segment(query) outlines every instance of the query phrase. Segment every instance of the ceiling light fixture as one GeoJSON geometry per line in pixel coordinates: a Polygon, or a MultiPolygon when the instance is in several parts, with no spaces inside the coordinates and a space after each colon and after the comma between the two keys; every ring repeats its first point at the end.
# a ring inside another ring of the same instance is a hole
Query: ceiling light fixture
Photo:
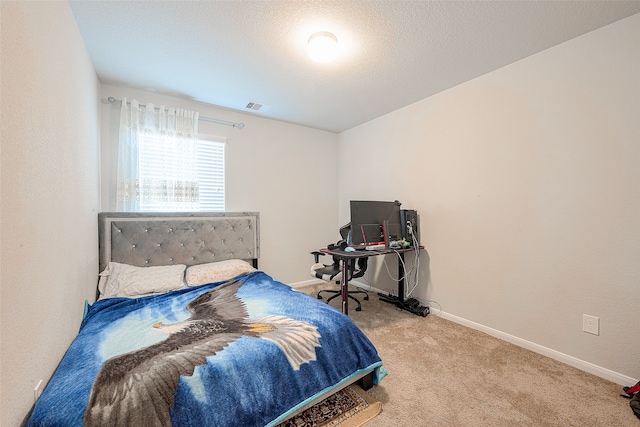
{"type": "Polygon", "coordinates": [[[318,32],[311,35],[308,40],[308,52],[310,56],[314,61],[322,63],[330,62],[337,56],[338,46],[338,40],[336,36],[329,32],[318,32]]]}

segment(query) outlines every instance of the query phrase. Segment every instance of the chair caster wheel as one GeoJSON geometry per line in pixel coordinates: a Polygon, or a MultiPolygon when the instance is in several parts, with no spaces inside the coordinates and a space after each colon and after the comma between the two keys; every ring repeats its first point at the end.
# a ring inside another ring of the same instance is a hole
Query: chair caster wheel
{"type": "Polygon", "coordinates": [[[368,295],[363,298],[365,300],[369,300],[369,296],[368,295]]]}
{"type": "Polygon", "coordinates": [[[317,299],[319,299],[319,300],[323,299],[323,297],[319,295],[318,294],[317,299]]]}
{"type": "Polygon", "coordinates": [[[358,307],[354,310],[359,311],[363,310],[360,308],[362,307],[358,307]]]}

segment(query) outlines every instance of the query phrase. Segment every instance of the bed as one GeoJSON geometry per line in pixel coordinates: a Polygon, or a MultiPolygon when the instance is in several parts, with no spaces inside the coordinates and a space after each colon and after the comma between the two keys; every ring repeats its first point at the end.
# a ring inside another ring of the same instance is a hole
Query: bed
{"type": "Polygon", "coordinates": [[[80,330],[36,403],[28,422],[28,426],[116,426],[275,426],[352,383],[359,382],[366,388],[379,382],[385,373],[376,349],[349,318],[330,306],[291,288],[258,269],[259,247],[259,214],[254,212],[238,213],[179,213],[99,213],[100,273],[97,302],[86,307],[80,330]]]}

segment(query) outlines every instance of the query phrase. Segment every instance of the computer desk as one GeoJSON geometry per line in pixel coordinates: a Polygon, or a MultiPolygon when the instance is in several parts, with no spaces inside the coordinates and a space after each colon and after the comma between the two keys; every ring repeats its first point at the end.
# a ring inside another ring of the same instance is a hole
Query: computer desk
{"type": "Polygon", "coordinates": [[[405,294],[404,278],[405,274],[404,265],[404,254],[408,252],[424,249],[423,245],[417,248],[413,247],[398,249],[364,250],[364,249],[351,252],[337,249],[320,248],[320,252],[330,255],[341,261],[342,261],[341,297],[342,304],[341,311],[348,316],[348,287],[349,267],[356,259],[392,254],[398,254],[402,261],[398,263],[398,272],[399,276],[398,287],[398,297],[379,293],[380,300],[395,305],[399,308],[424,317],[428,314],[429,308],[407,303],[404,298],[405,294]]]}

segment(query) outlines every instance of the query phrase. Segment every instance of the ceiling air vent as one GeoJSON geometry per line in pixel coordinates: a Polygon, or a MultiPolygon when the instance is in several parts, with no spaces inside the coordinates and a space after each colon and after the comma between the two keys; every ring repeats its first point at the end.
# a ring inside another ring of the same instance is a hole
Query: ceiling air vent
{"type": "Polygon", "coordinates": [[[248,102],[250,103],[246,104],[245,108],[254,112],[261,111],[259,112],[263,113],[271,108],[269,107],[271,106],[262,104],[255,102],[248,102]]]}
{"type": "Polygon", "coordinates": [[[263,106],[262,104],[251,102],[249,102],[246,106],[245,108],[255,111],[256,111],[260,110],[263,106]]]}

